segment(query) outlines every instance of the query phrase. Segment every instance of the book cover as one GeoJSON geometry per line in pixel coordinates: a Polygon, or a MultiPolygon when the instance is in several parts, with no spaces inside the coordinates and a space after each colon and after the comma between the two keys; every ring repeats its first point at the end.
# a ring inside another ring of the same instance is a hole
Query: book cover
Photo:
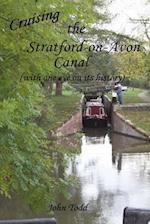
{"type": "Polygon", "coordinates": [[[145,224],[150,220],[150,115],[150,2],[145,0],[57,0],[6,0],[0,0],[0,123],[0,223],[16,223],[15,219],[20,223],[95,224],[120,224],[124,223],[145,224]]]}

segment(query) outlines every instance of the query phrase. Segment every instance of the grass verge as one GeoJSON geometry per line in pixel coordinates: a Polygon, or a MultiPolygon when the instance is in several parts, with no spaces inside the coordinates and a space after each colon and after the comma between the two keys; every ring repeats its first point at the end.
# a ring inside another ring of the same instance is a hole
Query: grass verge
{"type": "Polygon", "coordinates": [[[128,88],[126,92],[125,90],[123,93],[123,104],[128,104],[137,103],[141,103],[144,101],[137,95],[143,90],[136,88],[128,88]]]}
{"type": "Polygon", "coordinates": [[[81,96],[80,94],[76,92],[72,92],[71,94],[67,92],[63,92],[63,95],[61,96],[52,96],[51,100],[52,100],[54,115],[53,120],[51,124],[51,129],[56,129],[61,126],[61,124],[69,119],[73,113],[77,110],[80,100],[81,96]]]}

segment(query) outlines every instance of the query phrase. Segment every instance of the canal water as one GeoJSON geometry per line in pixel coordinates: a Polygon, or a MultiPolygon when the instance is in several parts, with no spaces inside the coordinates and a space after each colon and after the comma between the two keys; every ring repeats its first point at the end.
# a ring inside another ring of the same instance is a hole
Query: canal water
{"type": "MultiPolygon", "coordinates": [[[[57,195],[57,200],[56,205],[59,207],[67,207],[64,211],[57,209],[54,214],[58,224],[122,224],[123,210],[125,207],[146,208],[150,209],[150,146],[143,142],[132,138],[128,138],[120,135],[111,134],[108,130],[94,130],[90,129],[85,131],[81,138],[81,146],[80,153],[73,159],[68,159],[68,166],[65,171],[66,175],[75,177],[77,181],[77,184],[70,188],[70,197],[67,201],[62,195],[57,195]]],[[[36,216],[33,212],[18,199],[13,198],[13,201],[4,199],[0,201],[0,219],[15,218],[31,218],[36,216]]],[[[39,217],[47,216],[46,212],[45,214],[39,214],[39,217]]]]}

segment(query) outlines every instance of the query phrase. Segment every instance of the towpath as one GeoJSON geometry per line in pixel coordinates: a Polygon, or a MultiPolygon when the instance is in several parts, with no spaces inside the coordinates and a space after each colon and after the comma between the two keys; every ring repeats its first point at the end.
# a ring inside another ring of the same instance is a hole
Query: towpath
{"type": "Polygon", "coordinates": [[[148,96],[148,90],[143,90],[142,92],[138,94],[139,97],[145,102],[146,102],[150,103],[150,96],[148,96]]]}

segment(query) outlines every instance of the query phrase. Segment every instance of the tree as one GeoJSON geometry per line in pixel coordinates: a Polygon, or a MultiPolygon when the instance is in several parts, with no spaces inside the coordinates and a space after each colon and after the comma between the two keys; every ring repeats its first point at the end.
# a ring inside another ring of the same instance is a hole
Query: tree
{"type": "Polygon", "coordinates": [[[117,63],[116,64],[117,69],[117,73],[124,76],[129,79],[139,79],[143,77],[146,74],[147,70],[145,59],[145,54],[142,52],[131,52],[133,53],[125,52],[127,53],[114,54],[114,57],[117,63]]]}
{"type": "MultiPolygon", "coordinates": [[[[130,21],[135,24],[136,24],[136,28],[138,32],[138,39],[142,41],[145,49],[144,50],[144,55],[142,57],[142,61],[144,60],[145,71],[143,73],[143,78],[145,81],[145,85],[146,87],[150,86],[150,62],[149,64],[150,60],[150,19],[147,17],[141,17],[137,19],[134,19],[130,18],[130,21]]],[[[146,4],[150,4],[150,1],[146,1],[146,4]]]]}
{"type": "MultiPolygon", "coordinates": [[[[37,52],[29,53],[29,47],[31,42],[35,42],[41,44],[56,43],[61,44],[64,39],[70,42],[74,43],[76,38],[68,35],[67,30],[67,26],[78,20],[88,28],[95,19],[95,14],[93,10],[93,0],[86,1],[86,9],[84,0],[76,1],[71,1],[51,0],[33,1],[21,0],[9,0],[6,2],[2,1],[0,4],[0,22],[1,28],[0,32],[1,43],[0,66],[1,79],[0,82],[0,160],[1,167],[0,172],[0,194],[10,197],[14,192],[22,193],[27,196],[32,197],[33,201],[42,200],[54,200],[54,191],[58,189],[58,184],[52,174],[55,168],[55,160],[48,155],[52,148],[48,146],[46,133],[37,121],[41,115],[45,98],[45,93],[41,87],[41,83],[48,74],[51,76],[58,76],[67,74],[68,70],[63,68],[57,69],[54,65],[54,58],[56,58],[54,53],[37,52]],[[26,26],[11,30],[10,25],[14,19],[25,20],[34,16],[43,13],[51,11],[60,12],[60,18],[56,24],[49,21],[43,21],[26,26]],[[35,74],[40,74],[38,81],[31,81],[35,74]]],[[[63,51],[61,55],[64,59],[71,58],[80,58],[85,57],[83,53],[80,54],[76,52],[68,55],[63,51]]],[[[66,181],[59,180],[59,183],[67,185],[66,181]]],[[[50,113],[53,120],[52,109],[50,113]]]]}

